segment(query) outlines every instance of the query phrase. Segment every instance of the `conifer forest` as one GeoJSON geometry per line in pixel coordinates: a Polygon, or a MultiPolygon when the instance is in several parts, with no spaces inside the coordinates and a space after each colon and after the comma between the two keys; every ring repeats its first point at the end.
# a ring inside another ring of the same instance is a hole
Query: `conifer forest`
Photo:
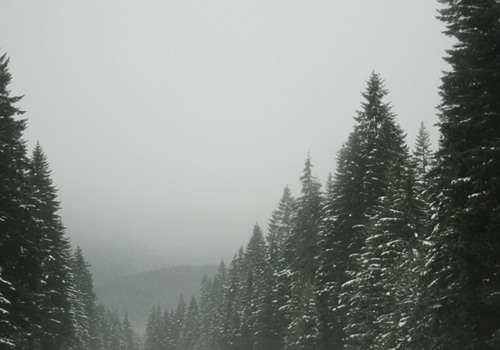
{"type": "Polygon", "coordinates": [[[80,248],[71,246],[58,211],[61,207],[46,154],[39,143],[30,153],[23,136],[29,122],[23,118],[22,97],[10,94],[9,53],[0,52],[0,349],[12,350],[314,350],[413,349],[500,349],[500,0],[440,0],[439,18],[447,27],[445,34],[455,39],[444,58],[451,68],[442,74],[439,113],[439,145],[432,146],[429,131],[422,122],[414,145],[409,145],[387,98],[390,89],[376,71],[367,78],[353,127],[336,156],[336,167],[324,185],[315,177],[312,156],[306,157],[300,177],[301,191],[295,194],[286,186],[266,228],[255,225],[247,244],[235,253],[232,261],[222,261],[215,276],[200,281],[200,297],[181,296],[176,308],[164,310],[152,304],[144,333],[140,334],[132,328],[129,318],[99,304],[95,295],[90,267],[80,248]]]}

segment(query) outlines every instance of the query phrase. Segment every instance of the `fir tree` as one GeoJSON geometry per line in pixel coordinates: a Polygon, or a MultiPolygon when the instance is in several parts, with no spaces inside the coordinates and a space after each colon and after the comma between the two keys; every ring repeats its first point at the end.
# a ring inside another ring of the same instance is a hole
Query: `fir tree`
{"type": "Polygon", "coordinates": [[[266,255],[267,249],[265,239],[262,230],[258,224],[254,224],[252,235],[247,245],[244,256],[243,263],[243,281],[241,297],[241,331],[243,339],[243,343],[247,343],[247,348],[252,348],[251,344],[262,344],[260,346],[264,346],[263,344],[267,344],[269,336],[266,329],[259,328],[258,321],[258,315],[263,316],[264,310],[259,310],[259,299],[262,295],[264,288],[264,276],[266,269],[266,255]]]}
{"type": "Polygon", "coordinates": [[[163,349],[162,338],[163,325],[161,311],[159,307],[154,306],[150,311],[146,325],[146,331],[144,347],[145,350],[159,350],[163,349]]]}
{"type": "Polygon", "coordinates": [[[244,272],[243,270],[244,250],[242,246],[232,260],[229,268],[227,274],[226,286],[224,291],[223,304],[223,313],[225,321],[224,325],[223,338],[224,347],[220,349],[240,349],[244,348],[243,339],[241,331],[242,329],[241,314],[243,290],[244,272]]]}
{"type": "Polygon", "coordinates": [[[70,246],[64,235],[64,229],[60,218],[57,213],[60,207],[57,198],[56,190],[52,184],[47,159],[38,142],[33,152],[27,177],[30,185],[32,204],[31,214],[36,224],[34,229],[38,238],[38,249],[42,257],[42,282],[37,292],[38,296],[36,303],[39,310],[39,329],[33,335],[35,342],[39,344],[41,349],[54,350],[68,343],[73,331],[71,313],[71,273],[69,264],[70,254],[70,246]]]}
{"type": "Polygon", "coordinates": [[[321,191],[321,185],[312,172],[313,166],[309,155],[305,162],[303,173],[300,179],[302,184],[301,195],[297,200],[296,213],[290,235],[287,242],[286,253],[287,258],[294,273],[297,273],[297,277],[301,283],[312,283],[317,269],[317,263],[315,259],[319,252],[318,244],[319,238],[319,228],[322,202],[321,191]]]}
{"type": "Polygon", "coordinates": [[[185,319],[187,308],[183,295],[181,294],[176,308],[175,313],[172,314],[170,323],[169,344],[170,348],[175,349],[179,348],[181,338],[181,334],[183,327],[185,319]]]}
{"type": "Polygon", "coordinates": [[[431,330],[428,330],[434,349],[456,348],[465,349],[487,349],[500,347],[500,276],[499,272],[500,230],[500,99],[500,4],[498,0],[439,0],[445,7],[440,11],[441,19],[447,26],[446,34],[455,38],[456,42],[445,59],[451,66],[451,71],[445,73],[442,79],[440,115],[440,148],[437,154],[436,183],[435,191],[437,207],[436,226],[433,236],[433,247],[430,258],[429,280],[431,287],[427,296],[430,318],[431,330]]]}
{"type": "Polygon", "coordinates": [[[14,347],[13,341],[11,337],[10,330],[11,330],[8,310],[10,303],[10,301],[6,299],[3,295],[1,291],[13,288],[11,283],[7,281],[2,278],[2,271],[0,266],[0,329],[3,333],[0,333],[0,345],[3,347],[14,347]]]}
{"type": "Polygon", "coordinates": [[[262,291],[259,299],[258,316],[258,321],[259,327],[264,328],[267,335],[266,349],[283,349],[284,345],[283,342],[289,322],[290,317],[287,306],[290,302],[291,288],[292,281],[290,277],[289,263],[286,259],[286,243],[290,236],[295,215],[295,201],[287,185],[284,190],[277,209],[273,211],[269,226],[269,232],[267,237],[268,249],[266,256],[267,261],[262,278],[262,291]]]}
{"type": "Polygon", "coordinates": [[[127,313],[126,312],[123,321],[123,326],[124,350],[138,350],[138,346],[136,336],[133,330],[128,317],[127,313]]]}
{"type": "Polygon", "coordinates": [[[98,349],[96,343],[100,340],[96,335],[99,325],[95,322],[96,318],[95,312],[96,308],[95,302],[96,296],[93,290],[93,286],[92,275],[90,271],[90,266],[85,260],[81,248],[78,246],[71,258],[70,264],[73,275],[72,284],[74,289],[73,300],[73,322],[75,326],[75,330],[72,342],[72,349],[77,350],[98,349]]]}
{"type": "Polygon", "coordinates": [[[38,242],[34,229],[34,222],[31,218],[30,190],[26,177],[28,166],[25,143],[22,139],[22,135],[26,127],[26,121],[15,119],[23,113],[16,105],[22,97],[11,96],[8,87],[11,81],[11,75],[8,69],[9,60],[4,53],[0,58],[0,233],[0,266],[3,280],[10,282],[0,284],[0,293],[3,297],[6,312],[1,316],[0,329],[0,337],[6,345],[15,343],[17,349],[33,347],[30,337],[39,328],[38,319],[39,315],[36,304],[37,291],[40,286],[42,278],[41,264],[42,256],[37,246],[38,242]]]}
{"type": "Polygon", "coordinates": [[[199,331],[199,310],[197,302],[194,296],[191,299],[185,315],[184,322],[181,331],[178,349],[181,350],[193,350],[194,346],[198,341],[199,331]]]}
{"type": "Polygon", "coordinates": [[[322,223],[320,265],[317,280],[317,292],[319,319],[320,340],[319,347],[324,349],[335,348],[342,349],[344,345],[347,305],[341,297],[342,287],[357,274],[360,268],[359,264],[360,254],[366,238],[366,224],[375,215],[380,199],[387,195],[387,186],[390,181],[390,177],[402,172],[403,167],[401,148],[402,132],[395,122],[390,106],[383,100],[388,92],[385,88],[383,80],[373,72],[363,95],[362,109],[355,116],[356,124],[347,141],[339,152],[336,175],[329,180],[323,214],[324,218],[322,223]]]}
{"type": "Polygon", "coordinates": [[[310,155],[305,162],[303,174],[300,178],[302,185],[301,195],[296,202],[296,215],[293,221],[291,233],[286,243],[285,257],[289,264],[291,283],[291,296],[286,307],[290,324],[287,329],[285,343],[285,348],[316,349],[317,327],[317,316],[313,317],[308,313],[317,311],[309,307],[315,304],[312,293],[316,273],[318,266],[316,257],[319,253],[319,236],[322,202],[321,185],[312,172],[312,165],[310,155]]]}

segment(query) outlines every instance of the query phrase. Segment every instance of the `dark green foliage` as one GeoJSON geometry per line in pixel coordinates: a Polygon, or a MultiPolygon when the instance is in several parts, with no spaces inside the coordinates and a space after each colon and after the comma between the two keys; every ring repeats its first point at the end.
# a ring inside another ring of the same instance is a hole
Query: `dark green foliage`
{"type": "Polygon", "coordinates": [[[458,40],[445,59],[453,68],[443,76],[441,90],[440,125],[441,137],[437,160],[435,192],[437,209],[436,222],[437,226],[433,236],[433,249],[431,253],[431,270],[432,288],[427,296],[431,327],[430,334],[434,348],[492,349],[500,347],[500,275],[499,271],[500,261],[500,179],[500,2],[496,0],[460,1],[442,0],[441,20],[447,25],[447,34],[458,40]]]}
{"type": "MultiPolygon", "coordinates": [[[[500,98],[500,4],[498,0],[438,0],[445,5],[440,13],[456,43],[446,59],[452,68],[442,79],[440,115],[441,146],[434,159],[428,132],[421,125],[412,157],[408,152],[403,133],[385,100],[387,93],[382,79],[374,72],[369,79],[354,128],[339,153],[336,173],[329,178],[324,196],[319,181],[313,176],[310,156],[306,160],[301,180],[301,196],[295,201],[287,186],[277,209],[272,213],[267,238],[257,224],[245,249],[241,248],[228,267],[222,261],[215,277],[203,279],[199,301],[194,296],[187,306],[182,295],[175,309],[161,312],[160,307],[152,307],[147,324],[143,349],[151,350],[419,349],[500,349],[500,98]]],[[[22,136],[26,121],[14,119],[23,113],[15,106],[20,97],[10,97],[8,63],[5,54],[0,62],[0,348],[40,350],[139,350],[138,343],[127,315],[121,322],[117,311],[111,312],[96,303],[91,272],[79,248],[72,256],[58,213],[59,204],[46,159],[40,146],[36,146],[30,161],[22,136]]]]}
{"type": "Polygon", "coordinates": [[[23,113],[15,104],[22,98],[10,96],[8,88],[11,81],[11,75],[8,70],[9,61],[4,53],[0,58],[0,233],[0,267],[2,271],[2,278],[11,284],[0,284],[0,292],[9,303],[4,307],[8,313],[3,315],[0,324],[0,338],[4,344],[16,344],[18,348],[26,348],[30,346],[30,335],[40,326],[37,322],[38,313],[36,303],[37,293],[41,280],[41,264],[42,256],[37,245],[38,241],[33,229],[35,224],[30,215],[31,204],[30,197],[30,190],[26,176],[28,168],[25,143],[21,138],[26,126],[25,120],[19,120],[15,118],[23,113]]]}
{"type": "Polygon", "coordinates": [[[146,336],[144,346],[144,350],[158,350],[163,349],[164,344],[163,339],[166,335],[164,334],[163,321],[161,311],[159,307],[152,307],[147,323],[146,328],[146,336]]]}
{"type": "Polygon", "coordinates": [[[138,350],[138,346],[136,336],[132,328],[127,314],[125,314],[123,322],[123,335],[124,345],[123,349],[126,350],[138,350]]]}
{"type": "Polygon", "coordinates": [[[27,178],[31,189],[31,197],[32,203],[31,215],[35,222],[34,231],[38,239],[38,248],[42,257],[41,265],[42,275],[40,286],[37,291],[38,319],[39,329],[32,335],[41,349],[55,350],[68,343],[73,331],[71,312],[72,307],[71,300],[72,296],[71,269],[69,265],[70,253],[69,243],[64,235],[64,229],[58,214],[59,206],[56,191],[52,184],[47,159],[40,145],[37,143],[33,153],[27,178]]]}
{"type": "Polygon", "coordinates": [[[362,109],[357,113],[356,124],[346,143],[339,152],[337,170],[334,178],[329,180],[324,208],[324,216],[321,245],[320,266],[317,292],[318,298],[320,335],[321,339],[320,347],[327,349],[331,347],[344,348],[344,327],[350,327],[346,320],[347,305],[341,302],[342,285],[354,278],[360,270],[360,256],[367,237],[367,223],[376,213],[380,199],[387,195],[388,185],[393,179],[401,177],[405,168],[406,154],[402,130],[395,123],[389,104],[383,101],[387,93],[382,79],[374,72],[369,79],[367,88],[363,95],[362,109]]]}
{"type": "Polygon", "coordinates": [[[286,243],[286,258],[293,272],[297,274],[298,283],[312,283],[318,266],[315,258],[319,252],[319,230],[322,200],[320,189],[321,185],[312,172],[313,166],[309,155],[305,163],[303,173],[300,179],[302,184],[301,195],[296,202],[296,215],[294,218],[290,235],[286,243]]]}
{"type": "Polygon", "coordinates": [[[186,311],[180,335],[179,344],[177,348],[180,350],[192,350],[198,342],[199,334],[199,310],[197,302],[195,297],[193,296],[186,311]]]}

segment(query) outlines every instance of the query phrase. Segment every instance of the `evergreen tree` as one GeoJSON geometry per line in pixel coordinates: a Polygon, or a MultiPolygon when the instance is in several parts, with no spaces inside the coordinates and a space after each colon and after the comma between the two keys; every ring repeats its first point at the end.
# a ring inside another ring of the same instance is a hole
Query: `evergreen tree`
{"type": "Polygon", "coordinates": [[[10,324],[8,308],[10,304],[10,301],[6,299],[3,295],[1,291],[3,290],[12,289],[12,284],[2,278],[2,271],[0,266],[0,329],[3,333],[0,333],[0,345],[3,347],[14,347],[14,345],[10,332],[11,329],[10,324]]]}
{"type": "Polygon", "coordinates": [[[500,99],[500,2],[496,0],[439,0],[445,7],[440,11],[441,19],[447,26],[447,34],[455,38],[456,42],[445,59],[451,66],[451,71],[443,74],[441,90],[442,102],[440,108],[440,148],[437,154],[436,183],[435,191],[437,207],[436,226],[433,236],[433,246],[430,258],[429,282],[431,287],[427,296],[431,328],[429,332],[433,349],[487,349],[500,348],[500,275],[499,270],[500,232],[500,99]]]}
{"type": "Polygon", "coordinates": [[[186,315],[187,307],[182,293],[179,298],[179,303],[178,301],[177,307],[171,318],[171,324],[169,336],[169,340],[170,340],[169,344],[170,348],[175,349],[179,349],[181,337],[181,333],[184,325],[186,315]]]}
{"type": "Polygon", "coordinates": [[[409,154],[404,139],[403,131],[396,125],[392,116],[388,114],[386,119],[381,119],[378,134],[379,139],[374,143],[382,147],[385,158],[385,167],[376,167],[377,171],[366,178],[370,179],[375,178],[368,186],[379,185],[385,188],[372,189],[373,193],[384,192],[369,210],[373,215],[364,225],[363,235],[366,239],[352,262],[355,267],[349,274],[352,279],[345,286],[342,299],[347,303],[346,325],[344,330],[348,338],[345,342],[347,349],[371,348],[392,348],[397,345],[388,341],[396,335],[399,323],[394,320],[398,314],[405,314],[405,310],[397,309],[397,304],[394,298],[397,289],[404,289],[405,285],[399,273],[399,263],[403,262],[402,256],[406,250],[412,250],[415,245],[413,238],[418,236],[415,220],[413,216],[415,204],[413,173],[409,168],[409,154]],[[373,341],[380,338],[381,345],[373,341]]]}
{"type": "Polygon", "coordinates": [[[162,341],[163,322],[160,308],[154,306],[150,311],[146,325],[146,331],[144,347],[145,350],[162,350],[164,345],[162,341]]]}
{"type": "Polygon", "coordinates": [[[395,122],[389,104],[384,101],[387,91],[380,76],[374,73],[369,78],[367,87],[363,95],[362,109],[357,113],[356,124],[347,141],[339,152],[336,172],[334,177],[329,179],[323,214],[321,241],[320,267],[317,277],[317,297],[318,301],[320,348],[325,349],[335,348],[340,349],[344,348],[347,306],[341,298],[342,286],[352,279],[360,269],[359,262],[361,251],[366,239],[366,225],[375,214],[381,198],[387,195],[387,188],[391,177],[401,172],[403,168],[394,165],[405,164],[402,160],[401,145],[402,132],[395,122]]]}
{"type": "Polygon", "coordinates": [[[185,315],[183,326],[181,332],[178,349],[181,350],[192,350],[197,342],[199,334],[199,310],[197,302],[194,296],[191,299],[185,315]]]}
{"type": "Polygon", "coordinates": [[[292,296],[290,302],[290,312],[291,320],[284,339],[285,349],[290,350],[314,350],[318,348],[318,320],[316,300],[312,284],[307,282],[302,284],[294,284],[292,287],[292,296]]]}
{"type": "Polygon", "coordinates": [[[71,313],[71,273],[69,265],[70,253],[69,243],[64,236],[64,229],[57,211],[60,207],[57,198],[56,189],[53,187],[47,160],[38,142],[33,152],[27,177],[30,185],[32,203],[31,215],[36,224],[34,229],[38,238],[38,249],[43,257],[42,264],[42,280],[37,293],[38,297],[36,302],[39,312],[39,329],[32,336],[39,345],[41,349],[53,350],[58,349],[69,341],[73,331],[71,313]]]}
{"type": "MultiPolygon", "coordinates": [[[[263,233],[259,225],[255,224],[252,235],[247,245],[244,256],[243,263],[243,289],[241,295],[241,325],[242,343],[247,345],[246,349],[251,349],[253,344],[260,344],[267,343],[268,339],[267,329],[258,328],[257,319],[259,312],[258,308],[259,304],[258,299],[262,296],[263,286],[263,277],[265,272],[266,256],[267,247],[263,233]]],[[[259,315],[263,315],[262,310],[259,315]]]]}
{"type": "Polygon", "coordinates": [[[312,172],[312,165],[310,155],[306,160],[303,173],[300,178],[302,185],[301,195],[296,202],[296,212],[290,236],[286,242],[285,258],[289,264],[289,270],[291,281],[291,296],[286,307],[290,324],[286,332],[285,349],[315,349],[317,334],[317,317],[308,314],[317,311],[309,307],[316,304],[312,294],[314,281],[318,266],[317,259],[319,252],[319,236],[322,202],[321,185],[312,172]]]}
{"type": "Polygon", "coordinates": [[[9,61],[5,54],[0,57],[0,233],[0,266],[3,280],[10,282],[0,284],[0,292],[3,296],[6,311],[1,317],[0,327],[0,339],[4,339],[4,344],[16,344],[16,348],[20,349],[32,347],[30,336],[41,326],[37,323],[39,315],[36,304],[37,291],[40,286],[42,278],[41,263],[42,257],[37,245],[37,238],[33,229],[35,222],[31,219],[30,190],[26,177],[28,166],[25,143],[22,139],[22,135],[26,127],[26,121],[15,118],[23,113],[16,105],[22,97],[11,96],[8,87],[11,81],[11,75],[8,69],[9,61]]]}
{"type": "Polygon", "coordinates": [[[225,285],[223,301],[223,317],[225,320],[223,332],[223,341],[224,345],[219,349],[231,349],[235,350],[244,348],[242,333],[242,328],[241,315],[244,277],[244,270],[243,262],[245,253],[242,246],[232,260],[227,273],[227,279],[225,285]]]}
{"type": "Polygon", "coordinates": [[[417,184],[419,188],[419,191],[424,192],[424,191],[428,192],[430,187],[430,180],[429,173],[434,165],[434,153],[431,147],[430,134],[423,122],[422,122],[419,128],[416,139],[414,150],[412,156],[412,160],[415,171],[417,184]]]}
{"type": "Polygon", "coordinates": [[[288,186],[286,186],[284,190],[277,209],[273,211],[269,224],[269,232],[266,238],[269,246],[271,258],[277,259],[284,254],[285,244],[291,233],[293,220],[295,219],[295,201],[288,186]]]}
{"type": "Polygon", "coordinates": [[[273,211],[269,226],[269,232],[267,237],[268,249],[266,256],[267,261],[262,278],[262,291],[259,299],[258,314],[258,325],[266,330],[268,340],[265,347],[267,349],[283,349],[284,345],[283,342],[289,322],[290,316],[287,311],[290,300],[292,284],[289,267],[289,261],[286,260],[286,243],[290,236],[295,216],[295,201],[287,185],[284,190],[277,209],[273,211]]]}
{"type": "Polygon", "coordinates": [[[321,193],[320,189],[321,185],[317,179],[312,173],[313,166],[309,154],[305,164],[302,176],[300,178],[302,184],[301,195],[297,200],[297,210],[290,235],[287,242],[287,258],[294,273],[296,273],[300,283],[312,283],[317,269],[316,257],[318,254],[319,229],[322,201],[321,193]]]}
{"type": "Polygon", "coordinates": [[[124,350],[138,350],[138,346],[136,336],[133,330],[128,317],[127,313],[126,313],[123,320],[123,328],[124,350]]]}
{"type": "Polygon", "coordinates": [[[197,344],[195,346],[195,350],[211,349],[213,348],[210,337],[211,318],[211,302],[210,302],[212,287],[212,282],[205,274],[202,279],[200,291],[199,308],[200,314],[199,337],[197,344]]]}
{"type": "Polygon", "coordinates": [[[85,260],[81,248],[78,246],[71,258],[70,264],[73,275],[72,284],[74,289],[73,300],[73,322],[75,326],[75,332],[72,341],[72,349],[77,350],[98,349],[97,343],[100,338],[96,336],[99,325],[95,322],[96,318],[95,312],[96,308],[95,302],[96,296],[93,290],[93,284],[92,275],[90,271],[90,266],[85,260]]]}

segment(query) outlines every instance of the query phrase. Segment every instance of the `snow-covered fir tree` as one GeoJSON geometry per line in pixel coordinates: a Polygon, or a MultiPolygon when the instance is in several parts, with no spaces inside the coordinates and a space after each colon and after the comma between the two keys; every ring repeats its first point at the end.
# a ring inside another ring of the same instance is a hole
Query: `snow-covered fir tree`
{"type": "Polygon", "coordinates": [[[436,225],[432,238],[433,245],[429,260],[427,304],[428,322],[430,326],[425,330],[433,349],[498,349],[500,345],[500,254],[500,219],[500,99],[500,2],[496,0],[439,0],[444,6],[440,11],[440,18],[447,26],[446,34],[457,40],[445,59],[452,67],[442,78],[439,128],[441,135],[437,156],[435,192],[437,210],[436,225]]]}

